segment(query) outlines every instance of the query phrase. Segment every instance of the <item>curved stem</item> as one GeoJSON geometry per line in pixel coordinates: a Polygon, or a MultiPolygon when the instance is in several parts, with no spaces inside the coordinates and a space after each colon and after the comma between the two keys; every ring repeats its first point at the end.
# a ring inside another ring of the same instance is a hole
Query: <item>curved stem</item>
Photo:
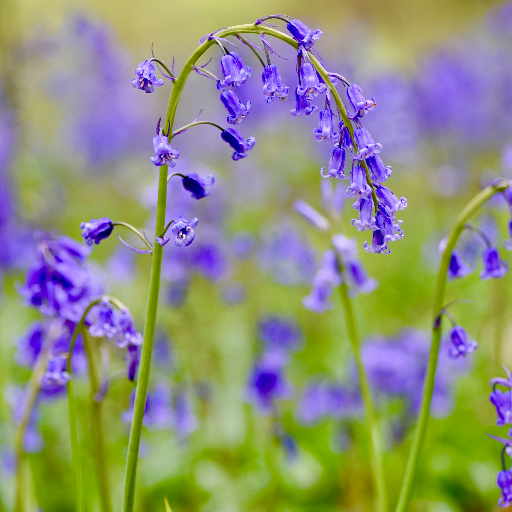
{"type": "Polygon", "coordinates": [[[362,362],[360,349],[361,343],[356,321],[351,300],[348,294],[348,287],[344,281],[340,288],[342,303],[344,309],[348,334],[356,362],[358,372],[360,388],[365,410],[366,423],[371,438],[372,466],[373,476],[377,493],[377,511],[384,512],[388,511],[386,484],[385,484],[380,435],[375,415],[374,407],[369,384],[362,362]]]}
{"type": "Polygon", "coordinates": [[[458,217],[444,249],[438,275],[433,305],[433,319],[432,342],[427,372],[424,383],[422,404],[409,455],[396,512],[405,512],[408,508],[413,495],[414,483],[421,448],[424,441],[430,412],[430,405],[434,387],[438,356],[442,330],[441,322],[435,322],[444,304],[448,269],[452,253],[467,221],[478,211],[480,207],[494,195],[503,191],[511,185],[504,181],[487,187],[475,196],[462,211],[458,217]]]}
{"type": "Polygon", "coordinates": [[[133,226],[127,223],[123,222],[113,222],[112,225],[115,226],[121,226],[125,227],[131,231],[135,234],[141,239],[148,249],[152,251],[154,249],[151,245],[146,239],[142,233],[133,226]]]}
{"type": "Polygon", "coordinates": [[[149,61],[153,62],[156,62],[162,66],[167,72],[171,78],[171,83],[173,83],[175,79],[174,75],[162,61],[156,58],[153,58],[149,61]]]}
{"type": "MultiPolygon", "coordinates": [[[[256,50],[251,44],[251,43],[241,36],[239,35],[235,36],[240,40],[247,46],[248,46],[258,59],[264,68],[266,66],[264,62],[259,54],[256,50]]],[[[268,58],[268,53],[267,56],[268,58]]]]}
{"type": "Polygon", "coordinates": [[[207,121],[195,121],[184,126],[172,133],[171,138],[170,136],[169,141],[175,136],[181,133],[194,126],[201,125],[211,125],[217,128],[222,131],[226,130],[225,129],[219,125],[213,122],[207,121]]]}
{"type": "Polygon", "coordinates": [[[50,350],[48,342],[39,355],[25,391],[24,403],[24,407],[21,421],[16,431],[14,444],[16,456],[16,477],[15,508],[15,512],[26,512],[24,489],[24,448],[23,444],[26,430],[40,387],[41,380],[45,372],[50,350]]]}

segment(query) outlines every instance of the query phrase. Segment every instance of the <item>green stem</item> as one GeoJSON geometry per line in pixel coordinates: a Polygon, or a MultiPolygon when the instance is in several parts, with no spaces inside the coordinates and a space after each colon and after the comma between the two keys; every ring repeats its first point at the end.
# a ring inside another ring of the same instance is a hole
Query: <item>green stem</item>
{"type": "Polygon", "coordinates": [[[377,493],[377,511],[384,512],[388,510],[386,485],[385,483],[381,444],[379,431],[369,384],[362,362],[360,349],[361,345],[357,324],[351,300],[348,294],[348,287],[344,281],[340,288],[342,303],[345,313],[347,329],[349,338],[353,351],[358,371],[360,388],[365,410],[366,423],[370,435],[371,443],[370,443],[372,455],[372,471],[377,493]]]}
{"type": "Polygon", "coordinates": [[[25,453],[23,444],[25,433],[40,387],[41,380],[46,370],[50,349],[48,342],[45,347],[38,357],[37,361],[25,391],[25,402],[21,421],[17,429],[14,442],[16,458],[16,477],[15,508],[15,512],[26,512],[25,499],[24,460],[25,453]]]}
{"type": "Polygon", "coordinates": [[[101,384],[99,375],[96,370],[96,358],[93,352],[90,341],[86,332],[82,328],[82,334],[84,342],[84,346],[89,364],[90,392],[91,422],[91,432],[94,454],[94,464],[99,486],[100,494],[101,512],[111,512],[111,506],[107,468],[107,463],[105,455],[105,444],[102,426],[102,413],[101,409],[102,403],[95,400],[95,396],[99,392],[101,384]]]}
{"type": "Polygon", "coordinates": [[[433,305],[433,319],[432,342],[427,372],[424,383],[423,396],[419,417],[409,455],[396,512],[406,512],[412,498],[420,451],[425,438],[427,424],[429,419],[431,399],[433,393],[442,328],[441,322],[435,322],[444,305],[447,276],[452,253],[466,223],[479,209],[487,201],[497,193],[502,192],[511,185],[504,181],[487,187],[475,196],[466,206],[459,215],[445,246],[439,270],[433,305]]]}
{"type": "Polygon", "coordinates": [[[192,127],[199,125],[209,125],[213,126],[217,128],[221,131],[222,131],[226,130],[221,126],[216,123],[208,121],[195,121],[184,126],[172,133],[171,137],[168,139],[170,140],[175,136],[179,134],[192,127]]]}

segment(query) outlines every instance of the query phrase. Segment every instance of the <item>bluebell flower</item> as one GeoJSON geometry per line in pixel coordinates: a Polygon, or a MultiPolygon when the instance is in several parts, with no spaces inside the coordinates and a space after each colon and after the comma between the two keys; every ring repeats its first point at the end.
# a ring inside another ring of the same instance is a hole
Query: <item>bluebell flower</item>
{"type": "Polygon", "coordinates": [[[258,328],[258,333],[261,340],[267,344],[269,348],[280,348],[289,350],[293,350],[297,349],[302,339],[302,334],[299,327],[296,322],[288,318],[272,316],[260,321],[258,328]]]}
{"type": "Polygon", "coordinates": [[[392,166],[385,166],[380,156],[375,154],[376,155],[371,156],[366,159],[366,162],[369,168],[372,181],[377,183],[381,183],[386,181],[392,174],[392,166]]]}
{"type": "Polygon", "coordinates": [[[224,76],[224,80],[219,81],[217,85],[218,89],[224,89],[231,86],[241,86],[251,76],[251,68],[244,65],[242,60],[237,53],[232,52],[222,57],[220,63],[222,72],[224,76]]]}
{"type": "Polygon", "coordinates": [[[327,88],[326,84],[321,82],[314,66],[307,60],[304,61],[300,67],[299,76],[299,85],[296,90],[296,93],[300,96],[305,96],[311,103],[320,94],[326,92],[327,88]]]}
{"type": "Polygon", "coordinates": [[[497,484],[501,491],[502,495],[499,500],[498,503],[500,507],[505,508],[512,505],[512,470],[505,470],[499,472],[497,476],[497,484]]]}
{"type": "Polygon", "coordinates": [[[327,178],[332,177],[339,179],[347,179],[344,173],[345,162],[346,158],[346,150],[342,147],[335,147],[329,161],[328,172],[324,175],[324,168],[321,169],[320,173],[323,178],[327,178]]]}
{"type": "Polygon", "coordinates": [[[175,160],[179,157],[180,151],[176,149],[172,149],[169,141],[167,136],[163,135],[158,135],[153,138],[153,145],[156,156],[149,158],[156,166],[162,166],[167,165],[172,168],[176,166],[175,160]]]}
{"type": "Polygon", "coordinates": [[[193,218],[190,222],[181,216],[176,220],[175,220],[171,227],[172,233],[176,236],[175,243],[179,247],[183,246],[188,246],[192,243],[195,238],[195,233],[193,229],[197,226],[198,222],[198,218],[193,218]]]}
{"type": "Polygon", "coordinates": [[[495,247],[491,246],[485,248],[482,253],[482,257],[484,268],[480,274],[481,279],[486,280],[490,278],[502,278],[508,270],[508,266],[506,262],[500,259],[498,250],[495,247]]]}
{"type": "Polygon", "coordinates": [[[103,299],[102,301],[92,308],[86,319],[89,326],[89,333],[94,337],[105,337],[110,339],[116,336],[119,331],[119,317],[115,313],[113,307],[108,299],[103,299]]]}
{"type": "Polygon", "coordinates": [[[353,296],[359,293],[369,294],[377,287],[377,281],[374,279],[369,277],[362,263],[356,258],[345,263],[344,268],[344,276],[346,276],[347,282],[350,288],[350,295],[353,296]]]}
{"type": "Polygon", "coordinates": [[[188,191],[191,192],[191,196],[196,199],[200,199],[208,196],[210,192],[209,193],[209,189],[213,184],[215,180],[213,175],[209,175],[205,178],[202,178],[195,173],[191,173],[182,178],[183,187],[188,191]]]}
{"type": "Polygon", "coordinates": [[[345,195],[347,197],[367,198],[371,193],[372,189],[368,183],[365,171],[358,160],[354,159],[352,163],[351,176],[351,184],[347,189],[345,195]]]}
{"type": "Polygon", "coordinates": [[[284,101],[288,94],[289,88],[285,85],[281,83],[281,78],[277,66],[269,64],[270,65],[265,66],[262,76],[263,86],[263,93],[266,97],[265,99],[267,103],[269,103],[277,99],[284,101]]]}
{"type": "Polygon", "coordinates": [[[299,46],[303,48],[307,51],[311,50],[315,42],[323,35],[323,31],[309,29],[306,25],[299,20],[294,19],[287,23],[287,28],[290,33],[295,40],[299,43],[299,46]]]}
{"type": "Polygon", "coordinates": [[[382,234],[386,243],[391,241],[395,241],[403,237],[403,233],[399,226],[403,222],[399,220],[396,223],[394,217],[387,213],[383,207],[380,204],[375,216],[375,223],[378,229],[382,234]]]}
{"type": "Polygon", "coordinates": [[[452,253],[448,270],[448,282],[456,278],[461,278],[468,274],[472,272],[471,267],[464,262],[461,258],[457,251],[454,250],[452,253]]]}
{"type": "Polygon", "coordinates": [[[354,135],[355,141],[358,147],[358,153],[352,156],[354,159],[361,160],[365,160],[369,158],[369,157],[373,157],[382,150],[382,145],[379,143],[375,143],[371,135],[362,125],[357,125],[354,131],[354,135]]]}
{"type": "Polygon", "coordinates": [[[313,105],[312,100],[310,100],[304,95],[300,95],[298,91],[299,87],[296,88],[295,97],[296,102],[295,104],[295,108],[290,111],[291,115],[299,117],[303,115],[310,115],[318,110],[317,106],[313,105]]]}
{"type": "Polygon", "coordinates": [[[122,347],[138,346],[142,344],[142,335],[137,332],[133,324],[133,321],[129,311],[125,308],[119,312],[117,320],[117,328],[113,337],[116,340],[117,346],[122,347]]]}
{"type": "Polygon", "coordinates": [[[358,231],[365,231],[366,229],[375,230],[376,228],[375,222],[375,218],[373,215],[373,201],[372,197],[361,197],[351,206],[355,209],[359,211],[359,219],[352,219],[351,223],[355,227],[357,227],[358,231]]]}
{"type": "Polygon", "coordinates": [[[31,266],[27,272],[24,285],[19,288],[19,293],[27,300],[28,304],[39,309],[44,316],[59,316],[73,320],[78,320],[83,312],[83,308],[90,301],[91,287],[91,276],[85,260],[90,251],[86,246],[66,237],[60,237],[54,238],[46,234],[38,245],[36,257],[36,263],[31,266]]]}
{"type": "Polygon", "coordinates": [[[286,358],[282,350],[277,350],[267,350],[259,361],[255,365],[251,373],[247,389],[247,398],[251,402],[263,412],[271,412],[273,404],[276,399],[285,398],[290,395],[291,387],[286,380],[284,373],[284,365],[286,358]]]}
{"type": "Polygon", "coordinates": [[[357,256],[357,248],[356,243],[354,239],[349,239],[342,234],[338,234],[333,236],[331,240],[332,244],[336,251],[341,257],[343,261],[347,261],[351,259],[355,259],[357,256]]]}
{"type": "Polygon", "coordinates": [[[373,231],[371,246],[366,240],[364,243],[364,248],[366,252],[377,253],[389,254],[391,252],[389,248],[388,250],[387,243],[388,243],[385,239],[383,233],[379,230],[381,229],[377,229],[373,231]]]}
{"type": "Polygon", "coordinates": [[[497,426],[502,427],[508,424],[512,424],[512,392],[509,390],[504,392],[499,389],[493,389],[490,395],[490,399],[491,403],[495,406],[497,415],[497,420],[496,422],[497,426]]]}
{"type": "Polygon", "coordinates": [[[339,132],[335,132],[335,124],[333,114],[331,109],[328,107],[320,111],[320,127],[314,130],[315,137],[318,141],[325,140],[331,141],[335,144],[339,136],[339,132]]]}
{"type": "Polygon", "coordinates": [[[251,150],[255,143],[255,138],[251,137],[245,141],[242,135],[235,129],[230,127],[225,129],[221,134],[222,139],[230,145],[235,151],[232,156],[232,159],[236,161],[247,156],[249,151],[251,150]]]}
{"type": "Polygon", "coordinates": [[[351,104],[355,112],[349,116],[353,119],[358,118],[362,118],[365,113],[373,109],[376,105],[375,101],[372,97],[372,100],[366,100],[363,95],[360,86],[353,84],[348,87],[347,92],[348,97],[351,104]]]}
{"type": "Polygon", "coordinates": [[[48,359],[46,370],[41,380],[41,390],[43,391],[50,392],[55,391],[64,386],[69,381],[70,377],[69,373],[66,371],[67,361],[67,357],[60,355],[53,355],[48,359]]]}
{"type": "Polygon", "coordinates": [[[456,326],[451,329],[450,334],[450,338],[452,345],[449,350],[448,353],[449,356],[454,359],[459,357],[464,356],[474,351],[478,346],[477,342],[472,340],[468,340],[467,334],[464,328],[460,326],[456,326]]]}
{"type": "Polygon", "coordinates": [[[101,240],[108,238],[114,229],[113,222],[111,219],[105,217],[105,218],[96,219],[92,219],[88,222],[83,222],[80,224],[81,234],[85,241],[87,245],[99,244],[101,240]]]}
{"type": "Polygon", "coordinates": [[[37,321],[30,326],[28,330],[18,341],[16,354],[15,358],[18,365],[32,368],[34,365],[42,349],[46,333],[45,325],[41,322],[37,321]]]}
{"type": "MultiPolygon", "coordinates": [[[[510,220],[508,224],[508,228],[509,236],[510,240],[505,240],[504,243],[504,247],[508,250],[512,250],[512,220],[510,220]]],[[[509,189],[506,190],[510,190],[510,187],[509,189]]]]}
{"type": "Polygon", "coordinates": [[[329,229],[330,225],[329,221],[315,209],[303,201],[298,199],[293,206],[293,210],[301,215],[305,219],[313,226],[317,229],[322,231],[326,231],[329,229]]]}
{"type": "Polygon", "coordinates": [[[380,204],[384,206],[386,210],[389,215],[393,215],[396,211],[405,209],[407,206],[407,200],[405,197],[401,197],[400,200],[396,197],[390,189],[382,185],[378,184],[375,188],[375,191],[380,204]]]}
{"type": "Polygon", "coordinates": [[[222,92],[220,98],[223,104],[227,110],[229,114],[227,118],[228,123],[232,124],[236,124],[240,123],[245,116],[249,113],[251,107],[251,103],[252,102],[248,101],[246,106],[241,102],[236,94],[231,89],[227,89],[222,92]]]}
{"type": "Polygon", "coordinates": [[[313,278],[312,288],[310,294],[303,299],[303,304],[305,308],[318,313],[321,313],[327,310],[332,309],[333,305],[330,299],[334,288],[342,283],[342,277],[339,268],[335,252],[332,250],[328,250],[324,253],[322,265],[313,278]]]}
{"type": "Polygon", "coordinates": [[[151,93],[154,92],[154,87],[158,87],[162,86],[164,82],[163,79],[157,79],[156,74],[155,67],[152,61],[148,60],[144,60],[136,69],[135,72],[136,78],[131,80],[132,86],[141,90],[143,90],[147,93],[151,93]]]}

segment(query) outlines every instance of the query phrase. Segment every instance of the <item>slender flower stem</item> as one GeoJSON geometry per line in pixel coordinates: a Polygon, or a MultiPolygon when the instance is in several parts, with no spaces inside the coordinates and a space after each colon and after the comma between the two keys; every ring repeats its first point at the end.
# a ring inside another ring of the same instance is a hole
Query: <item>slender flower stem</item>
{"type": "Polygon", "coordinates": [[[465,224],[479,209],[483,204],[496,194],[502,192],[511,185],[505,181],[501,181],[487,187],[477,194],[466,206],[459,215],[454,226],[444,249],[438,275],[433,305],[433,319],[432,342],[427,372],[424,383],[423,396],[419,417],[411,447],[396,512],[406,512],[412,498],[420,451],[425,438],[427,424],[429,419],[431,402],[434,386],[442,328],[441,322],[435,322],[444,305],[447,276],[452,253],[461,234],[465,228],[465,224]]]}
{"type": "Polygon", "coordinates": [[[171,138],[172,138],[181,133],[194,126],[201,125],[210,125],[215,127],[222,131],[226,130],[221,126],[213,122],[207,121],[195,121],[180,128],[172,133],[171,138]]]}
{"type": "Polygon", "coordinates": [[[377,511],[384,512],[388,511],[386,484],[385,484],[380,435],[375,415],[374,407],[369,384],[362,362],[360,349],[361,343],[356,320],[353,309],[352,302],[348,294],[348,287],[344,281],[340,288],[342,303],[345,313],[347,329],[349,338],[353,351],[358,371],[360,388],[365,410],[366,423],[371,439],[372,465],[373,477],[375,482],[377,494],[377,511]]]}
{"type": "Polygon", "coordinates": [[[46,344],[44,348],[39,355],[29,381],[25,390],[24,405],[21,421],[16,431],[14,444],[16,456],[16,477],[15,512],[26,512],[25,499],[24,460],[24,447],[23,445],[25,433],[40,387],[41,380],[45,372],[50,350],[49,344],[46,344]]]}
{"type": "MultiPolygon", "coordinates": [[[[165,214],[167,194],[167,166],[161,166],[160,171],[156,223],[155,228],[155,245],[153,256],[141,359],[128,447],[128,453],[126,462],[123,512],[133,512],[138,454],[150,372],[151,359],[157,314],[163,248],[156,241],[156,237],[163,231],[165,224],[165,214]]],[[[178,103],[188,77],[194,68],[198,60],[212,45],[216,44],[216,39],[245,33],[266,34],[277,38],[298,50],[298,44],[293,38],[277,30],[263,25],[246,24],[227,28],[219,31],[214,39],[207,39],[195,50],[186,62],[175,82],[169,100],[164,125],[169,127],[168,133],[172,133],[178,103]]],[[[352,137],[353,131],[343,104],[324,68],[314,57],[310,55],[313,64],[331,91],[340,110],[340,114],[347,123],[352,137]]],[[[366,165],[367,177],[370,181],[368,169],[366,165]]],[[[377,197],[373,194],[375,202],[377,197]]]]}
{"type": "Polygon", "coordinates": [[[153,248],[149,242],[148,242],[143,234],[133,226],[127,223],[123,222],[112,222],[113,226],[121,226],[125,227],[131,231],[139,237],[149,250],[153,251],[153,248]]]}
{"type": "Polygon", "coordinates": [[[84,346],[87,356],[89,367],[90,389],[91,425],[91,432],[94,454],[95,469],[99,485],[101,510],[103,512],[111,512],[110,489],[108,480],[107,465],[105,454],[105,444],[102,426],[102,414],[101,410],[102,402],[95,399],[96,395],[101,389],[100,378],[96,369],[96,358],[93,352],[91,344],[86,331],[82,327],[82,334],[84,342],[84,346]]]}

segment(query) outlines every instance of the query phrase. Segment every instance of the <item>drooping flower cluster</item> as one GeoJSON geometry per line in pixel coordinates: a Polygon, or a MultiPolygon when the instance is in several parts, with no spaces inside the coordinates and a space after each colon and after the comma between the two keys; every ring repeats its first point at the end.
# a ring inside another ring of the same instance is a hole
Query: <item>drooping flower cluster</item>
{"type": "MultiPolygon", "coordinates": [[[[350,240],[341,234],[331,236],[331,248],[324,252],[321,265],[313,278],[312,289],[310,293],[302,302],[307,309],[320,313],[332,308],[331,296],[334,288],[345,282],[349,288],[350,294],[355,295],[359,293],[369,293],[375,289],[377,282],[368,276],[361,262],[357,257],[357,247],[354,240],[350,240]]],[[[301,201],[294,202],[294,210],[319,231],[328,231],[333,223],[335,224],[339,218],[344,199],[343,186],[339,182],[333,189],[330,182],[322,180],[321,187],[324,211],[332,219],[330,220],[305,202],[301,201]]]]}
{"type": "MultiPolygon", "coordinates": [[[[507,374],[507,379],[498,377],[491,379],[492,389],[490,396],[490,400],[496,410],[497,415],[497,419],[496,423],[498,427],[503,427],[507,425],[512,425],[512,376],[508,370],[504,367],[507,374]],[[505,388],[505,392],[497,387],[499,386],[505,388]]],[[[497,479],[497,484],[502,493],[498,503],[500,507],[505,508],[512,505],[512,468],[507,469],[505,462],[505,453],[508,457],[512,457],[512,428],[509,428],[507,438],[487,434],[492,438],[503,444],[502,451],[502,471],[498,472],[497,479]]]]}

